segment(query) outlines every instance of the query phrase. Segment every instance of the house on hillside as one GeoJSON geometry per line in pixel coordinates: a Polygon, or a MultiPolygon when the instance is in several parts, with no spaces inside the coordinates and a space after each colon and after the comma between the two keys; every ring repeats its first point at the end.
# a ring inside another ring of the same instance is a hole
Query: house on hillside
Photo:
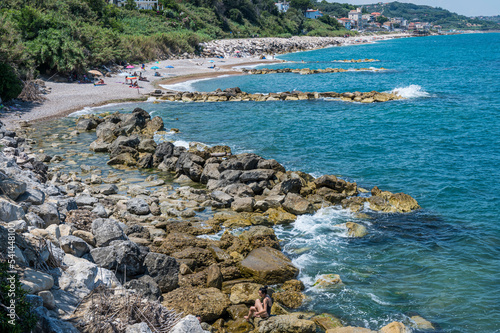
{"type": "Polygon", "coordinates": [[[318,10],[308,9],[307,9],[305,13],[305,17],[311,19],[316,19],[323,16],[323,13],[318,10]]]}
{"type": "Polygon", "coordinates": [[[371,15],[372,17],[376,18],[382,15],[380,12],[372,12],[371,15]]]}
{"type": "Polygon", "coordinates": [[[356,10],[351,10],[348,15],[348,18],[354,21],[355,23],[355,25],[358,29],[363,27],[363,15],[361,11],[361,8],[357,8],[356,10]]]}
{"type": "MultiPolygon", "coordinates": [[[[158,0],[136,0],[135,2],[136,4],[138,9],[150,9],[148,10],[155,9],[161,9],[162,6],[159,7],[158,2],[158,0]]],[[[108,0],[109,3],[121,7],[125,6],[127,2],[127,0],[108,0]]]]}
{"type": "Polygon", "coordinates": [[[288,1],[280,1],[275,3],[275,7],[276,5],[278,9],[278,11],[282,13],[287,12],[290,7],[290,2],[288,1]]]}
{"type": "Polygon", "coordinates": [[[351,30],[353,23],[349,18],[341,18],[336,20],[346,28],[344,29],[351,30]]]}

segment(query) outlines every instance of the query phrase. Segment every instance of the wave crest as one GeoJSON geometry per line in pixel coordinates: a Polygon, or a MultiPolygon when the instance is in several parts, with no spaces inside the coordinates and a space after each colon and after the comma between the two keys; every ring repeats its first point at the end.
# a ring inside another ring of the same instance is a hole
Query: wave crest
{"type": "Polygon", "coordinates": [[[419,85],[410,85],[406,87],[399,87],[392,90],[391,93],[396,94],[404,98],[414,98],[431,97],[431,96],[428,92],[424,91],[422,87],[419,85]]]}

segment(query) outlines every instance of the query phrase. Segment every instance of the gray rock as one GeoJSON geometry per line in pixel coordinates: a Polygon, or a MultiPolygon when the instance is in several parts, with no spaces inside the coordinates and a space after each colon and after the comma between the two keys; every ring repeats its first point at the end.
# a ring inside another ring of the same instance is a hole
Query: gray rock
{"type": "Polygon", "coordinates": [[[237,212],[253,212],[255,203],[255,200],[251,197],[247,197],[243,198],[236,198],[231,204],[231,209],[232,209],[237,212]]]}
{"type": "Polygon", "coordinates": [[[48,185],[44,190],[47,195],[52,196],[57,196],[61,194],[61,192],[59,188],[57,186],[53,185],[48,185]]]}
{"type": "Polygon", "coordinates": [[[296,215],[305,214],[309,214],[314,212],[314,208],[311,203],[299,195],[294,193],[288,193],[285,198],[285,200],[283,203],[283,208],[288,212],[296,215]]]}
{"type": "Polygon", "coordinates": [[[274,176],[275,172],[274,170],[266,169],[256,169],[254,170],[245,171],[241,174],[240,179],[240,181],[246,183],[253,182],[257,182],[271,179],[274,176]]]}
{"type": "Polygon", "coordinates": [[[252,189],[247,185],[239,183],[235,183],[237,184],[232,184],[223,188],[223,191],[228,194],[234,197],[250,197],[254,196],[254,193],[252,189]]]}
{"type": "Polygon", "coordinates": [[[9,228],[12,228],[16,231],[14,232],[22,233],[26,231],[28,226],[27,222],[23,220],[15,220],[17,221],[13,221],[9,222],[9,228]]]}
{"type": "Polygon", "coordinates": [[[162,293],[158,285],[154,279],[148,275],[144,275],[138,279],[134,279],[124,284],[125,288],[134,290],[139,294],[152,301],[156,301],[161,299],[162,293]]]}
{"type": "Polygon", "coordinates": [[[219,178],[219,179],[223,180],[227,180],[232,183],[237,182],[239,179],[242,173],[242,171],[238,170],[226,170],[222,172],[221,171],[219,178]]]}
{"type": "Polygon", "coordinates": [[[137,148],[138,151],[140,152],[151,153],[155,153],[156,151],[157,146],[156,142],[152,139],[143,139],[145,140],[141,140],[137,148]]]}
{"type": "Polygon", "coordinates": [[[127,276],[136,276],[144,272],[144,267],[142,263],[144,259],[144,254],[136,243],[129,241],[115,241],[109,246],[97,248],[90,251],[90,254],[95,263],[101,267],[122,273],[126,272],[127,276]]]}
{"type": "Polygon", "coordinates": [[[24,297],[26,297],[26,301],[30,303],[31,308],[34,309],[40,306],[43,306],[43,298],[40,296],[29,294],[24,297]]]}
{"type": "Polygon", "coordinates": [[[99,200],[98,199],[87,194],[80,194],[75,197],[75,200],[78,207],[87,206],[92,206],[99,202],[99,200]]]}
{"type": "Polygon", "coordinates": [[[89,131],[95,129],[98,125],[97,121],[94,119],[79,119],[76,125],[76,129],[80,131],[89,131]]]}
{"type": "Polygon", "coordinates": [[[23,277],[20,280],[23,289],[27,291],[32,294],[39,292],[39,291],[48,290],[52,288],[54,284],[54,281],[51,275],[38,271],[34,270],[30,268],[25,269],[23,277]]]}
{"type": "Polygon", "coordinates": [[[222,203],[226,205],[228,205],[233,201],[233,197],[229,195],[228,194],[218,190],[211,192],[210,196],[212,199],[222,203]]]}
{"type": "Polygon", "coordinates": [[[32,212],[25,214],[25,219],[30,227],[31,226],[38,228],[44,229],[45,227],[45,221],[36,214],[32,212]]]}
{"type": "Polygon", "coordinates": [[[133,148],[137,148],[140,142],[139,136],[135,135],[130,135],[132,136],[120,136],[115,140],[113,142],[109,148],[111,152],[112,151],[120,146],[124,146],[133,148]]]}
{"type": "Polygon", "coordinates": [[[20,202],[26,202],[30,203],[34,205],[40,205],[44,203],[45,199],[45,193],[40,190],[31,188],[26,190],[23,194],[18,197],[17,201],[20,202]]]}
{"type": "Polygon", "coordinates": [[[168,142],[163,142],[159,144],[158,145],[154,153],[153,160],[153,164],[154,166],[158,166],[165,158],[170,158],[173,154],[174,149],[174,145],[172,143],[168,142]]]}
{"type": "Polygon", "coordinates": [[[30,209],[32,212],[38,214],[38,216],[44,220],[45,224],[46,227],[52,224],[60,224],[61,222],[60,214],[57,205],[53,203],[49,203],[47,202],[43,204],[38,206],[31,206],[30,209]]]}
{"type": "Polygon", "coordinates": [[[60,242],[60,246],[65,253],[68,253],[74,255],[78,257],[82,257],[84,254],[88,253],[90,249],[88,244],[82,239],[78,237],[70,235],[71,236],[64,236],[60,237],[59,242],[60,242]]]}
{"type": "Polygon", "coordinates": [[[157,283],[160,289],[164,293],[168,292],[178,287],[179,263],[175,259],[164,254],[149,252],[146,256],[144,263],[146,270],[147,274],[151,276],[157,283]]]}
{"type": "Polygon", "coordinates": [[[94,236],[96,241],[96,245],[100,247],[104,246],[108,246],[112,241],[117,240],[126,240],[127,238],[123,230],[116,220],[108,219],[104,219],[100,218],[92,221],[92,233],[94,236]]]}
{"type": "Polygon", "coordinates": [[[211,179],[219,179],[220,173],[218,169],[219,164],[217,163],[206,163],[202,173],[200,177],[200,182],[205,184],[211,179]]]}
{"type": "Polygon", "coordinates": [[[126,330],[125,328],[125,333],[152,333],[152,332],[149,327],[145,322],[141,322],[133,325],[127,326],[126,330]]]}
{"type": "Polygon", "coordinates": [[[106,184],[104,185],[99,187],[99,191],[101,194],[108,195],[116,194],[118,192],[118,188],[116,185],[112,184],[106,184]]]}
{"type": "Polygon", "coordinates": [[[18,181],[10,179],[3,179],[5,180],[0,180],[0,193],[1,193],[7,196],[11,199],[14,200],[18,199],[18,197],[25,193],[27,187],[25,182],[18,181]]]}
{"type": "Polygon", "coordinates": [[[43,302],[43,306],[50,310],[54,309],[56,305],[55,302],[54,296],[53,295],[50,291],[46,290],[47,291],[42,291],[38,293],[38,297],[39,296],[42,298],[43,302]]]}
{"type": "Polygon", "coordinates": [[[94,213],[98,216],[102,218],[106,218],[108,217],[108,213],[103,205],[99,204],[97,204],[92,211],[94,213]]]}
{"type": "Polygon", "coordinates": [[[146,215],[150,213],[150,211],[149,207],[147,203],[144,199],[138,198],[133,198],[127,201],[127,211],[133,214],[138,215],[146,215]]]}
{"type": "Polygon", "coordinates": [[[0,220],[1,220],[5,222],[10,222],[16,220],[22,219],[25,215],[25,213],[21,206],[11,203],[5,200],[0,198],[0,220]]]}
{"type": "Polygon", "coordinates": [[[300,179],[294,178],[295,179],[291,179],[283,181],[280,186],[280,192],[285,194],[292,193],[296,193],[296,194],[300,193],[302,186],[300,179]]]}
{"type": "Polygon", "coordinates": [[[54,333],[79,333],[79,331],[72,325],[69,322],[60,320],[51,316],[48,309],[42,306],[40,306],[34,310],[37,315],[39,319],[35,332],[54,333]]]}
{"type": "Polygon", "coordinates": [[[170,332],[171,333],[209,333],[209,331],[207,331],[203,330],[199,321],[194,315],[187,315],[187,316],[183,318],[174,326],[170,332]]]}

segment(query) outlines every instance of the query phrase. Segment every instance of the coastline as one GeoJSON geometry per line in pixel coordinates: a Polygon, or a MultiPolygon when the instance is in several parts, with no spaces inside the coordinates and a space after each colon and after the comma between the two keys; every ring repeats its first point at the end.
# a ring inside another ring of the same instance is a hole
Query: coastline
{"type": "MultiPolygon", "coordinates": [[[[153,77],[154,71],[148,68],[156,65],[161,68],[157,71],[163,76],[159,79],[149,81],[140,81],[140,89],[131,89],[126,84],[123,76],[114,75],[110,77],[105,77],[106,86],[95,86],[91,84],[86,84],[55,82],[47,80],[44,84],[52,91],[44,96],[46,100],[39,103],[29,103],[13,104],[10,111],[3,112],[0,119],[9,128],[14,128],[22,121],[34,122],[63,117],[81,109],[105,105],[111,103],[141,101],[147,100],[147,94],[156,89],[165,89],[158,85],[171,85],[193,80],[207,79],[227,75],[245,75],[242,71],[233,69],[237,67],[276,63],[281,61],[274,59],[262,59],[258,56],[247,56],[245,57],[230,57],[222,59],[203,57],[198,57],[190,59],[166,60],[146,64],[146,70],[142,74],[149,78],[153,77]],[[212,63],[221,69],[217,71],[210,67],[212,63]],[[175,68],[165,68],[168,64],[175,68]]],[[[411,37],[405,34],[394,34],[381,36],[363,36],[343,38],[339,37],[334,39],[341,46],[359,45],[387,39],[411,37]]],[[[241,40],[221,40],[225,43],[241,43],[241,40]]],[[[322,40],[324,37],[307,37],[308,40],[322,40]]],[[[292,53],[301,51],[288,50],[280,54],[292,53]]],[[[309,51],[320,48],[312,48],[304,51],[309,51]]],[[[131,68],[131,72],[140,70],[131,68]]],[[[254,41],[252,38],[245,41],[254,41]]]]}

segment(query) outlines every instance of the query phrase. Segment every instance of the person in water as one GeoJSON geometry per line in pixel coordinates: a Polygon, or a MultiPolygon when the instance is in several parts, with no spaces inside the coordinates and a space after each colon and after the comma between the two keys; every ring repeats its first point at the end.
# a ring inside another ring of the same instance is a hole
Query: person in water
{"type": "Polygon", "coordinates": [[[271,313],[272,301],[271,297],[267,293],[268,286],[264,286],[259,289],[258,293],[261,298],[256,300],[254,306],[250,307],[248,315],[243,317],[247,320],[249,320],[254,317],[259,318],[268,318],[271,313]]]}

